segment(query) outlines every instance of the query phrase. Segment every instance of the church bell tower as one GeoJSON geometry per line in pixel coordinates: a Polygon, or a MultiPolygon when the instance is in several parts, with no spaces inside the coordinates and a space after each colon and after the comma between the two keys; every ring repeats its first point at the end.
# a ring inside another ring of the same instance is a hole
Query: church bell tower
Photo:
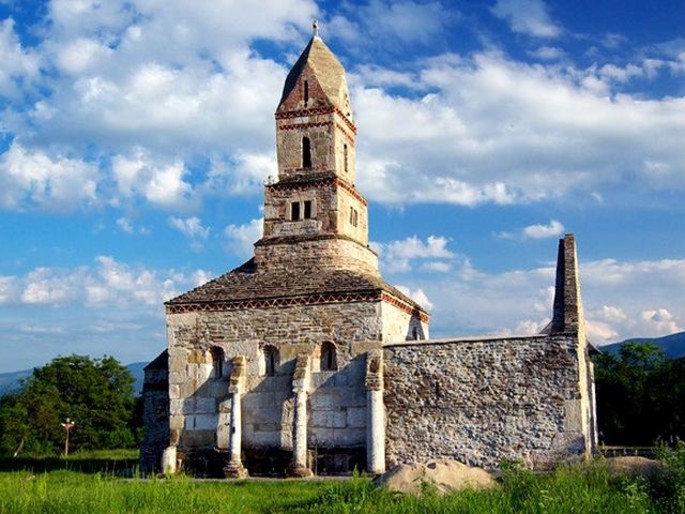
{"type": "Polygon", "coordinates": [[[256,245],[256,260],[259,270],[285,266],[345,269],[378,274],[377,256],[368,247],[368,220],[367,201],[355,188],[356,161],[355,156],[356,131],[344,68],[320,37],[315,22],[313,36],[287,76],[281,98],[275,114],[278,173],[277,181],[265,185],[264,236],[256,245]]]}

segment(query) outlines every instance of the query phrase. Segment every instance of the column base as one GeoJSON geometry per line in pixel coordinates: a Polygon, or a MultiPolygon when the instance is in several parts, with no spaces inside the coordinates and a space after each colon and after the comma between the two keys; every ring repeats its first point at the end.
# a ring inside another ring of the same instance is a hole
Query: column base
{"type": "Polygon", "coordinates": [[[223,470],[225,478],[230,479],[238,479],[247,478],[249,475],[247,469],[243,466],[241,462],[230,461],[224,466],[223,470]]]}
{"type": "Polygon", "coordinates": [[[286,471],[286,476],[290,478],[306,478],[314,476],[313,472],[308,468],[303,466],[299,466],[291,464],[286,471]]]}

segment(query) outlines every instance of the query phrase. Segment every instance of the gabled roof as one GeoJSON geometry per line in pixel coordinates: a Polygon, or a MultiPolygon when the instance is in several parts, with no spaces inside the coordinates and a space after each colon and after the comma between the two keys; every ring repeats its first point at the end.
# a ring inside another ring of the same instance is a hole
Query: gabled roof
{"type": "Polygon", "coordinates": [[[341,104],[347,91],[347,87],[344,68],[332,52],[319,36],[314,35],[290,71],[286,79],[281,99],[277,108],[280,109],[284,102],[295,88],[300,77],[307,66],[312,69],[327,99],[336,107],[343,110],[344,106],[341,104]]]}

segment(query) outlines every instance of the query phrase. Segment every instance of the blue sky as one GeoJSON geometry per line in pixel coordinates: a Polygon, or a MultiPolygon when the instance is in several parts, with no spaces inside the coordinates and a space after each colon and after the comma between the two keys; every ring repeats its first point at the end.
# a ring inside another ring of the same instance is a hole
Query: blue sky
{"type": "Polygon", "coordinates": [[[253,242],[260,237],[263,182],[276,173],[273,117],[286,73],[311,36],[311,21],[318,18],[323,38],[346,67],[358,131],[357,186],[370,202],[370,237],[380,255],[384,276],[432,310],[431,336],[534,333],[549,321],[557,239],[566,232],[576,233],[589,338],[598,344],[639,336],[657,336],[685,329],[685,239],[683,235],[685,170],[685,8],[680,2],[623,0],[355,1],[263,0],[246,9],[248,2],[157,0],[0,0],[0,372],[40,365],[61,353],[111,354],[126,363],[151,359],[165,347],[164,301],[240,264],[251,255],[253,242]]]}

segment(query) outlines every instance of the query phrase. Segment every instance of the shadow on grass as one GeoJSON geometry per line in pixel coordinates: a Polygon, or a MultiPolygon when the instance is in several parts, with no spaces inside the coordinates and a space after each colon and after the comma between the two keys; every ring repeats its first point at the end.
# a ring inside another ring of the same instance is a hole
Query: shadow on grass
{"type": "Polygon", "coordinates": [[[61,470],[65,470],[87,474],[95,474],[100,473],[119,476],[132,476],[136,473],[138,466],[138,458],[100,458],[96,457],[82,458],[42,457],[19,457],[15,458],[0,458],[0,472],[29,471],[35,473],[41,473],[61,470]]]}

